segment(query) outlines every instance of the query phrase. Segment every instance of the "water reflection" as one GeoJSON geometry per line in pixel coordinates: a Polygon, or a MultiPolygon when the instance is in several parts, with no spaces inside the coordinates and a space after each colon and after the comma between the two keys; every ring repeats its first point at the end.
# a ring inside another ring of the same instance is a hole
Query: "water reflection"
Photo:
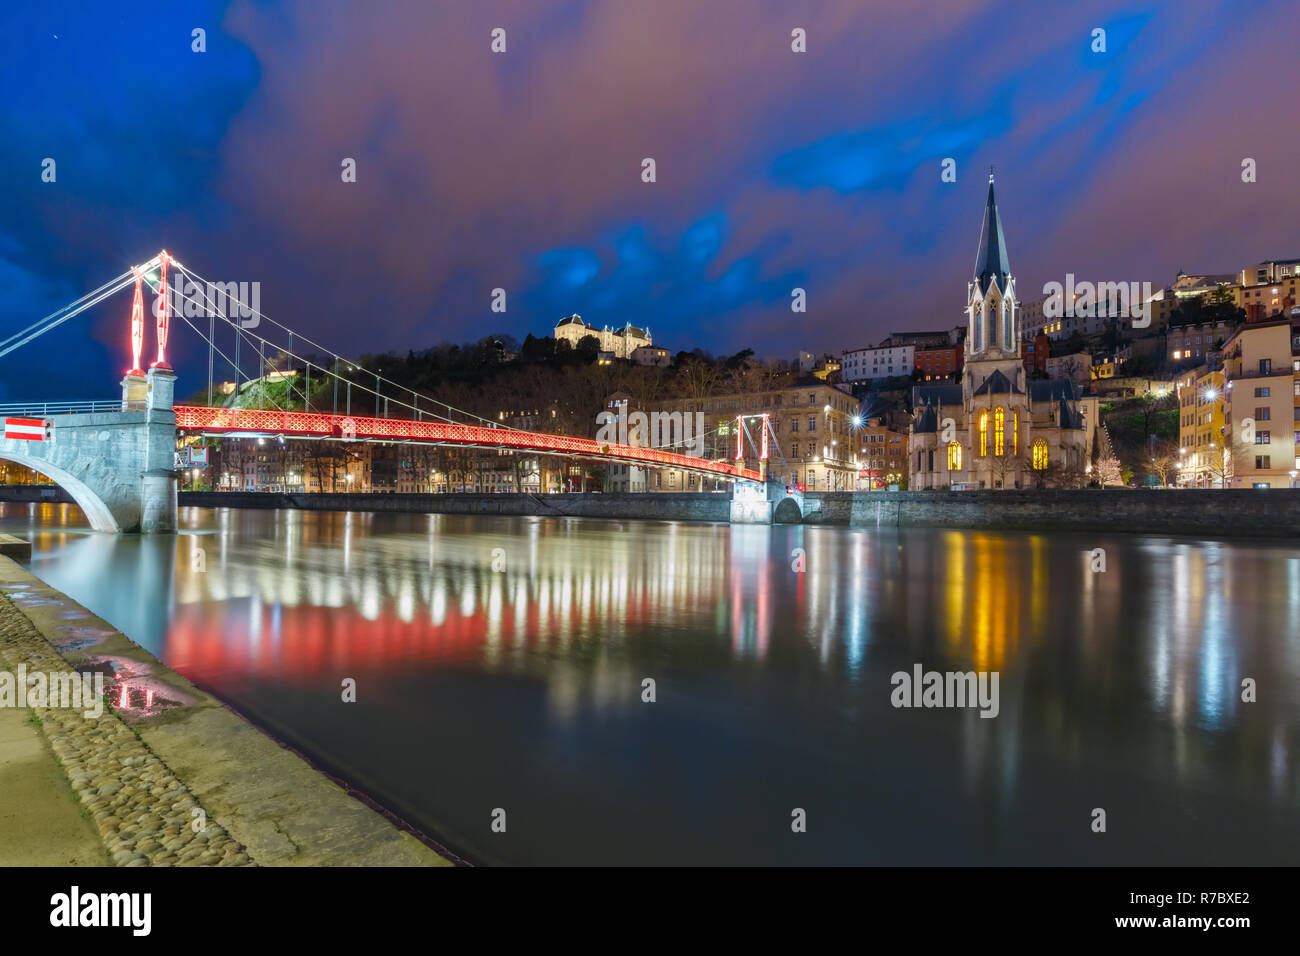
{"type": "Polygon", "coordinates": [[[7,506],[0,510],[3,530],[33,535],[36,571],[167,661],[407,816],[475,856],[523,862],[1248,862],[1294,854],[1300,843],[1295,752],[1300,673],[1295,617],[1300,598],[1300,553],[1272,545],[1148,538],[704,525],[550,519],[184,510],[182,534],[170,539],[82,534],[73,506],[7,506]],[[972,711],[895,711],[888,704],[890,674],[921,662],[927,669],[1000,671],[1000,717],[983,721],[972,711]],[[539,824],[490,845],[476,819],[505,792],[539,824]],[[1072,816],[1079,806],[1105,806],[1144,836],[1101,845],[1072,816]],[[792,845],[772,820],[813,802],[822,825],[792,845]],[[361,704],[341,718],[337,690],[341,676],[357,678],[361,704]],[[1208,841],[1199,830],[1206,814],[1234,820],[1208,841]],[[1241,680],[1257,680],[1258,702],[1242,703],[1241,680]],[[643,678],[658,682],[656,705],[640,700],[643,678]],[[1106,571],[1090,571],[1091,549],[1105,549],[1106,571]]]}

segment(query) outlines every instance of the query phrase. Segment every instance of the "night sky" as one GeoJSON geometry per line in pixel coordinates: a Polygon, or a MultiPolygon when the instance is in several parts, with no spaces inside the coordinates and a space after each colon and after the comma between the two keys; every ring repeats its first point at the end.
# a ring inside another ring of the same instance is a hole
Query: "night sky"
{"type": "MultiPolygon", "coordinates": [[[[1229,272],[1261,259],[1300,257],[1300,21],[1294,3],[1193,0],[1163,3],[796,0],[225,2],[112,5],[9,1],[1,12],[0,327],[5,337],[165,247],[209,279],[261,281],[263,311],[346,354],[473,340],[491,332],[548,335],[557,318],[576,311],[596,325],[648,325],[658,345],[777,356],[861,347],[894,330],[957,325],[974,261],[990,163],[995,164],[1011,262],[1023,299],[1070,271],[1083,280],[1170,282],[1175,272],[1229,272]],[[808,313],[790,313],[790,290],[807,289],[808,313]],[[492,288],[507,289],[508,312],[489,311],[492,288]],[[492,28],[507,29],[507,53],[489,51],[492,28]],[[957,183],[939,181],[943,157],[957,159],[957,183]],[[1242,158],[1258,161],[1258,183],[1241,182],[1242,158]],[[342,158],[357,159],[357,183],[341,182],[342,158]],[[792,28],[806,29],[808,53],[791,52],[792,28]],[[192,28],[206,28],[207,53],[191,52],[192,28]],[[57,183],[40,182],[44,157],[57,160],[57,183]],[[642,158],[656,159],[657,183],[641,182],[642,158]],[[1107,53],[1091,52],[1093,28],[1106,29],[1107,53]]],[[[0,360],[0,401],[112,398],[129,359],[127,294],[0,360]]],[[[192,394],[206,379],[206,352],[183,324],[172,331],[179,395],[192,394]]]]}

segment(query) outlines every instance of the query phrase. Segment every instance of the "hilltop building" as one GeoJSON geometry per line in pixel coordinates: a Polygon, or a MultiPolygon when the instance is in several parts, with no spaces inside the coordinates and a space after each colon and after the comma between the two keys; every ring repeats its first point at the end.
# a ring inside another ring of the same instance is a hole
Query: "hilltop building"
{"type": "Polygon", "coordinates": [[[653,346],[651,331],[627,324],[621,329],[612,329],[608,326],[599,329],[583,321],[580,315],[574,314],[560,320],[554,328],[554,337],[557,341],[566,340],[575,348],[587,335],[598,339],[600,352],[607,353],[613,358],[628,360],[638,348],[653,346]]]}

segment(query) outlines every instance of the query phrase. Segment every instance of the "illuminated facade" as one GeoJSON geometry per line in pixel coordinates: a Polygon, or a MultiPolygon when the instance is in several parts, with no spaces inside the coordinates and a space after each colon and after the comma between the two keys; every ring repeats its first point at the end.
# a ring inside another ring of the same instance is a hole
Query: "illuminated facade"
{"type": "Polygon", "coordinates": [[[579,315],[575,314],[559,320],[554,330],[554,337],[557,341],[566,340],[575,348],[586,337],[590,336],[598,339],[600,352],[609,353],[613,358],[630,360],[637,349],[654,345],[649,329],[643,329],[626,324],[622,329],[612,329],[608,326],[599,329],[584,322],[579,315]]]}
{"type": "Polygon", "coordinates": [[[909,489],[960,488],[1019,488],[1041,483],[1057,485],[1084,484],[1097,419],[1096,400],[1084,398],[1080,385],[1068,379],[1029,381],[1024,368],[1015,281],[1011,273],[991,176],[975,276],[968,286],[966,309],[968,322],[961,384],[920,385],[913,388],[913,417],[909,446],[909,489]]]}
{"type": "MultiPolygon", "coordinates": [[[[758,469],[759,416],[766,414],[774,433],[770,446],[768,468],[771,479],[802,485],[809,491],[854,490],[858,487],[860,451],[853,423],[860,406],[856,399],[841,388],[813,378],[810,384],[748,393],[712,396],[701,399],[679,399],[653,404],[650,410],[704,414],[704,459],[734,463],[737,445],[737,416],[755,419],[748,422],[749,437],[744,441],[744,468],[758,469]]],[[[727,487],[715,479],[693,475],[672,469],[652,469],[647,474],[647,491],[698,491],[727,487]]]]}
{"type": "Polygon", "coordinates": [[[1185,374],[1177,383],[1179,410],[1179,442],[1178,483],[1185,487],[1222,487],[1225,474],[1224,435],[1224,408],[1227,400],[1224,374],[1221,369],[1211,370],[1201,366],[1185,374]]]}
{"type": "Polygon", "coordinates": [[[1283,317],[1246,325],[1226,343],[1223,350],[1227,400],[1224,412],[1227,488],[1290,488],[1300,467],[1300,421],[1295,402],[1298,383],[1290,318],[1283,317]]]}

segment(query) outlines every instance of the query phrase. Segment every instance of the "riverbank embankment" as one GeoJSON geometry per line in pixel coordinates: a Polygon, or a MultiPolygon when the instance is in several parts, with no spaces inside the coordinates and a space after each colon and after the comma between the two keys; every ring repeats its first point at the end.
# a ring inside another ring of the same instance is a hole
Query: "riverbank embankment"
{"type": "MultiPolygon", "coordinates": [[[[1199,489],[1139,490],[1124,489],[1022,490],[859,492],[809,492],[804,497],[802,524],[871,528],[941,528],[1000,531],[1117,531],[1151,534],[1284,538],[1300,536],[1300,490],[1199,489]]],[[[628,493],[539,495],[519,494],[286,494],[241,492],[181,492],[181,506],[482,515],[503,515],[727,522],[730,516],[730,496],[725,493],[628,493]]]]}
{"type": "MultiPolygon", "coordinates": [[[[47,792],[51,787],[50,763],[55,764],[80,812],[103,842],[103,854],[94,865],[449,865],[449,861],[385,814],[373,809],[98,618],[9,559],[0,557],[0,672],[45,675],[51,686],[64,675],[102,675],[103,698],[73,707],[28,704],[27,713],[48,747],[44,758],[11,726],[11,748],[47,792]]],[[[68,836],[49,858],[27,856],[28,861],[52,865],[86,862],[85,838],[69,820],[67,805],[55,798],[49,805],[49,823],[68,836]]],[[[6,806],[26,791],[6,787],[0,798],[0,826],[33,827],[33,806],[6,806]]]]}
{"type": "MultiPolygon", "coordinates": [[[[1300,536],[1300,489],[1083,489],[937,491],[811,492],[804,495],[801,524],[875,528],[932,528],[999,531],[1114,531],[1182,536],[1288,538],[1300,536]]],[[[727,492],[544,494],[432,494],[346,493],[330,494],[238,492],[180,492],[179,505],[192,507],[558,517],[729,522],[731,500],[727,492]]],[[[44,486],[0,486],[0,500],[32,503],[71,502],[65,491],[44,486]]],[[[777,519],[790,518],[790,509],[781,509],[777,519]]]]}

